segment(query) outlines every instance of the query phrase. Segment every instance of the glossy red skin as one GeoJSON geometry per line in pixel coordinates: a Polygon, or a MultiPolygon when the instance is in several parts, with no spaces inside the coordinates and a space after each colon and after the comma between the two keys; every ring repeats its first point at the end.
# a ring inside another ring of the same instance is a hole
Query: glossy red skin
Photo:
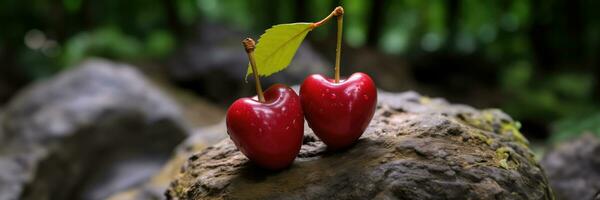
{"type": "Polygon", "coordinates": [[[292,164],[299,151],[302,144],[304,125],[304,118],[299,96],[290,88],[281,84],[275,84],[264,92],[265,99],[264,103],[259,102],[256,97],[250,98],[241,98],[235,101],[228,109],[226,119],[226,124],[229,135],[237,147],[245,156],[258,165],[267,169],[276,170],[284,168],[292,164]]]}
{"type": "Polygon", "coordinates": [[[348,147],[355,143],[361,136],[372,119],[376,107],[377,99],[377,92],[375,84],[367,74],[361,73],[355,73],[347,79],[343,79],[338,83],[334,83],[333,79],[326,78],[321,75],[315,74],[306,78],[301,86],[300,94],[303,110],[308,123],[311,128],[320,139],[331,149],[335,150],[348,147]]]}

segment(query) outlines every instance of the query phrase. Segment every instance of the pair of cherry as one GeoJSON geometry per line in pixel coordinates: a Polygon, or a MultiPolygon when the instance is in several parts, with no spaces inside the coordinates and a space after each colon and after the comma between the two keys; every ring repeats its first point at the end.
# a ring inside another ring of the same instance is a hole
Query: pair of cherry
{"type": "MultiPolygon", "coordinates": [[[[295,44],[297,49],[302,39],[309,31],[323,24],[330,19],[336,17],[338,23],[335,70],[335,79],[330,79],[318,74],[311,75],[305,79],[300,89],[300,95],[290,88],[281,84],[276,84],[271,87],[263,94],[255,59],[253,53],[256,46],[254,40],[247,38],[242,42],[250,60],[250,66],[256,82],[256,88],[258,95],[252,98],[241,98],[234,102],[227,111],[226,122],[228,133],[230,137],[241,152],[252,161],[265,168],[276,170],[284,168],[290,165],[298,154],[301,148],[304,131],[304,119],[306,118],[309,126],[318,137],[332,150],[338,150],[346,148],[355,143],[365,130],[373,116],[377,100],[377,92],[373,80],[367,75],[363,73],[355,73],[346,79],[340,79],[340,60],[342,37],[343,8],[339,5],[327,17],[320,21],[312,24],[304,23],[281,25],[268,30],[261,37],[261,41],[267,40],[267,45],[273,49],[283,49],[284,44],[295,44]],[[286,29],[285,27],[297,27],[301,28],[286,29]],[[275,41],[279,41],[281,45],[277,46],[275,41]],[[293,34],[286,34],[293,31],[297,31],[293,34]]],[[[278,66],[285,68],[285,59],[289,63],[292,57],[271,52],[269,58],[282,61],[278,66]]],[[[282,52],[296,51],[291,48],[285,48],[282,52]]],[[[268,63],[277,66],[276,61],[268,63]]]]}
{"type": "Polygon", "coordinates": [[[346,148],[355,143],[365,130],[373,116],[377,100],[377,91],[372,79],[364,73],[355,73],[346,79],[330,79],[318,74],[311,75],[305,79],[300,89],[299,97],[294,90],[282,84],[276,84],[266,90],[262,102],[258,97],[237,99],[228,109],[226,120],[228,134],[240,151],[253,162],[265,168],[274,170],[284,168],[290,165],[298,154],[302,144],[304,129],[304,117],[317,136],[332,150],[338,150],[346,148]]]}

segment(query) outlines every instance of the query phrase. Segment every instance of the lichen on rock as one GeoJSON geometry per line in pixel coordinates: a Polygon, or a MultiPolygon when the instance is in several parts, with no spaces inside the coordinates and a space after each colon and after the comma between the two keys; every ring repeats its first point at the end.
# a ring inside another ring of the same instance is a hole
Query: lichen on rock
{"type": "Polygon", "coordinates": [[[361,139],[351,148],[336,152],[327,151],[326,147],[307,127],[301,152],[293,165],[287,169],[275,172],[260,169],[247,160],[228,138],[191,156],[165,193],[168,199],[398,199],[553,199],[547,180],[528,147],[527,141],[518,131],[518,123],[498,109],[478,110],[468,106],[450,104],[442,99],[423,97],[413,92],[395,94],[379,92],[380,101],[374,118],[361,139]]]}

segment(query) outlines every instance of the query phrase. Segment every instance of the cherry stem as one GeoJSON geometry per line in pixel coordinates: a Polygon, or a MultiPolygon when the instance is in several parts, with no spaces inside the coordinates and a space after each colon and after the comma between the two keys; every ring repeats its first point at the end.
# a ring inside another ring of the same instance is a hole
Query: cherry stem
{"type": "Polygon", "coordinates": [[[340,71],[341,49],[342,38],[343,18],[344,10],[342,6],[338,6],[325,18],[317,22],[313,23],[312,27],[313,29],[320,26],[334,17],[337,17],[337,39],[336,50],[335,71],[335,83],[339,83],[340,77],[340,71]]]}
{"type": "Polygon", "coordinates": [[[339,83],[340,77],[340,72],[341,52],[342,37],[343,19],[343,8],[339,6],[335,9],[337,10],[338,8],[342,10],[341,14],[337,16],[337,40],[336,51],[335,70],[335,83],[339,83]]]}
{"type": "Polygon", "coordinates": [[[317,22],[313,23],[313,28],[319,27],[320,26],[331,19],[331,18],[341,16],[344,14],[344,10],[343,7],[339,6],[338,6],[325,18],[317,22]]]}
{"type": "Polygon", "coordinates": [[[260,81],[259,76],[254,57],[254,51],[256,44],[254,40],[250,38],[247,38],[242,41],[242,43],[247,53],[250,63],[252,69],[252,73],[254,76],[256,86],[256,90],[258,95],[258,98],[260,102],[265,102],[265,100],[262,88],[260,81]]]}

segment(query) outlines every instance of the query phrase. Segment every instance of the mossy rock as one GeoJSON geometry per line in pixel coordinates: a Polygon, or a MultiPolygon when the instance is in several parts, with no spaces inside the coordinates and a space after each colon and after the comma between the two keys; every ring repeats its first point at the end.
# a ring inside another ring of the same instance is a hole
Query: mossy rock
{"type": "Polygon", "coordinates": [[[547,179],[529,148],[526,140],[518,130],[519,124],[499,110],[477,110],[469,106],[448,104],[445,100],[423,97],[413,92],[395,94],[379,92],[380,101],[375,116],[365,133],[355,145],[348,149],[337,152],[327,151],[326,147],[307,127],[301,152],[294,164],[287,169],[275,172],[258,168],[239,152],[230,140],[226,139],[191,156],[165,193],[168,199],[553,199],[547,179]]]}

